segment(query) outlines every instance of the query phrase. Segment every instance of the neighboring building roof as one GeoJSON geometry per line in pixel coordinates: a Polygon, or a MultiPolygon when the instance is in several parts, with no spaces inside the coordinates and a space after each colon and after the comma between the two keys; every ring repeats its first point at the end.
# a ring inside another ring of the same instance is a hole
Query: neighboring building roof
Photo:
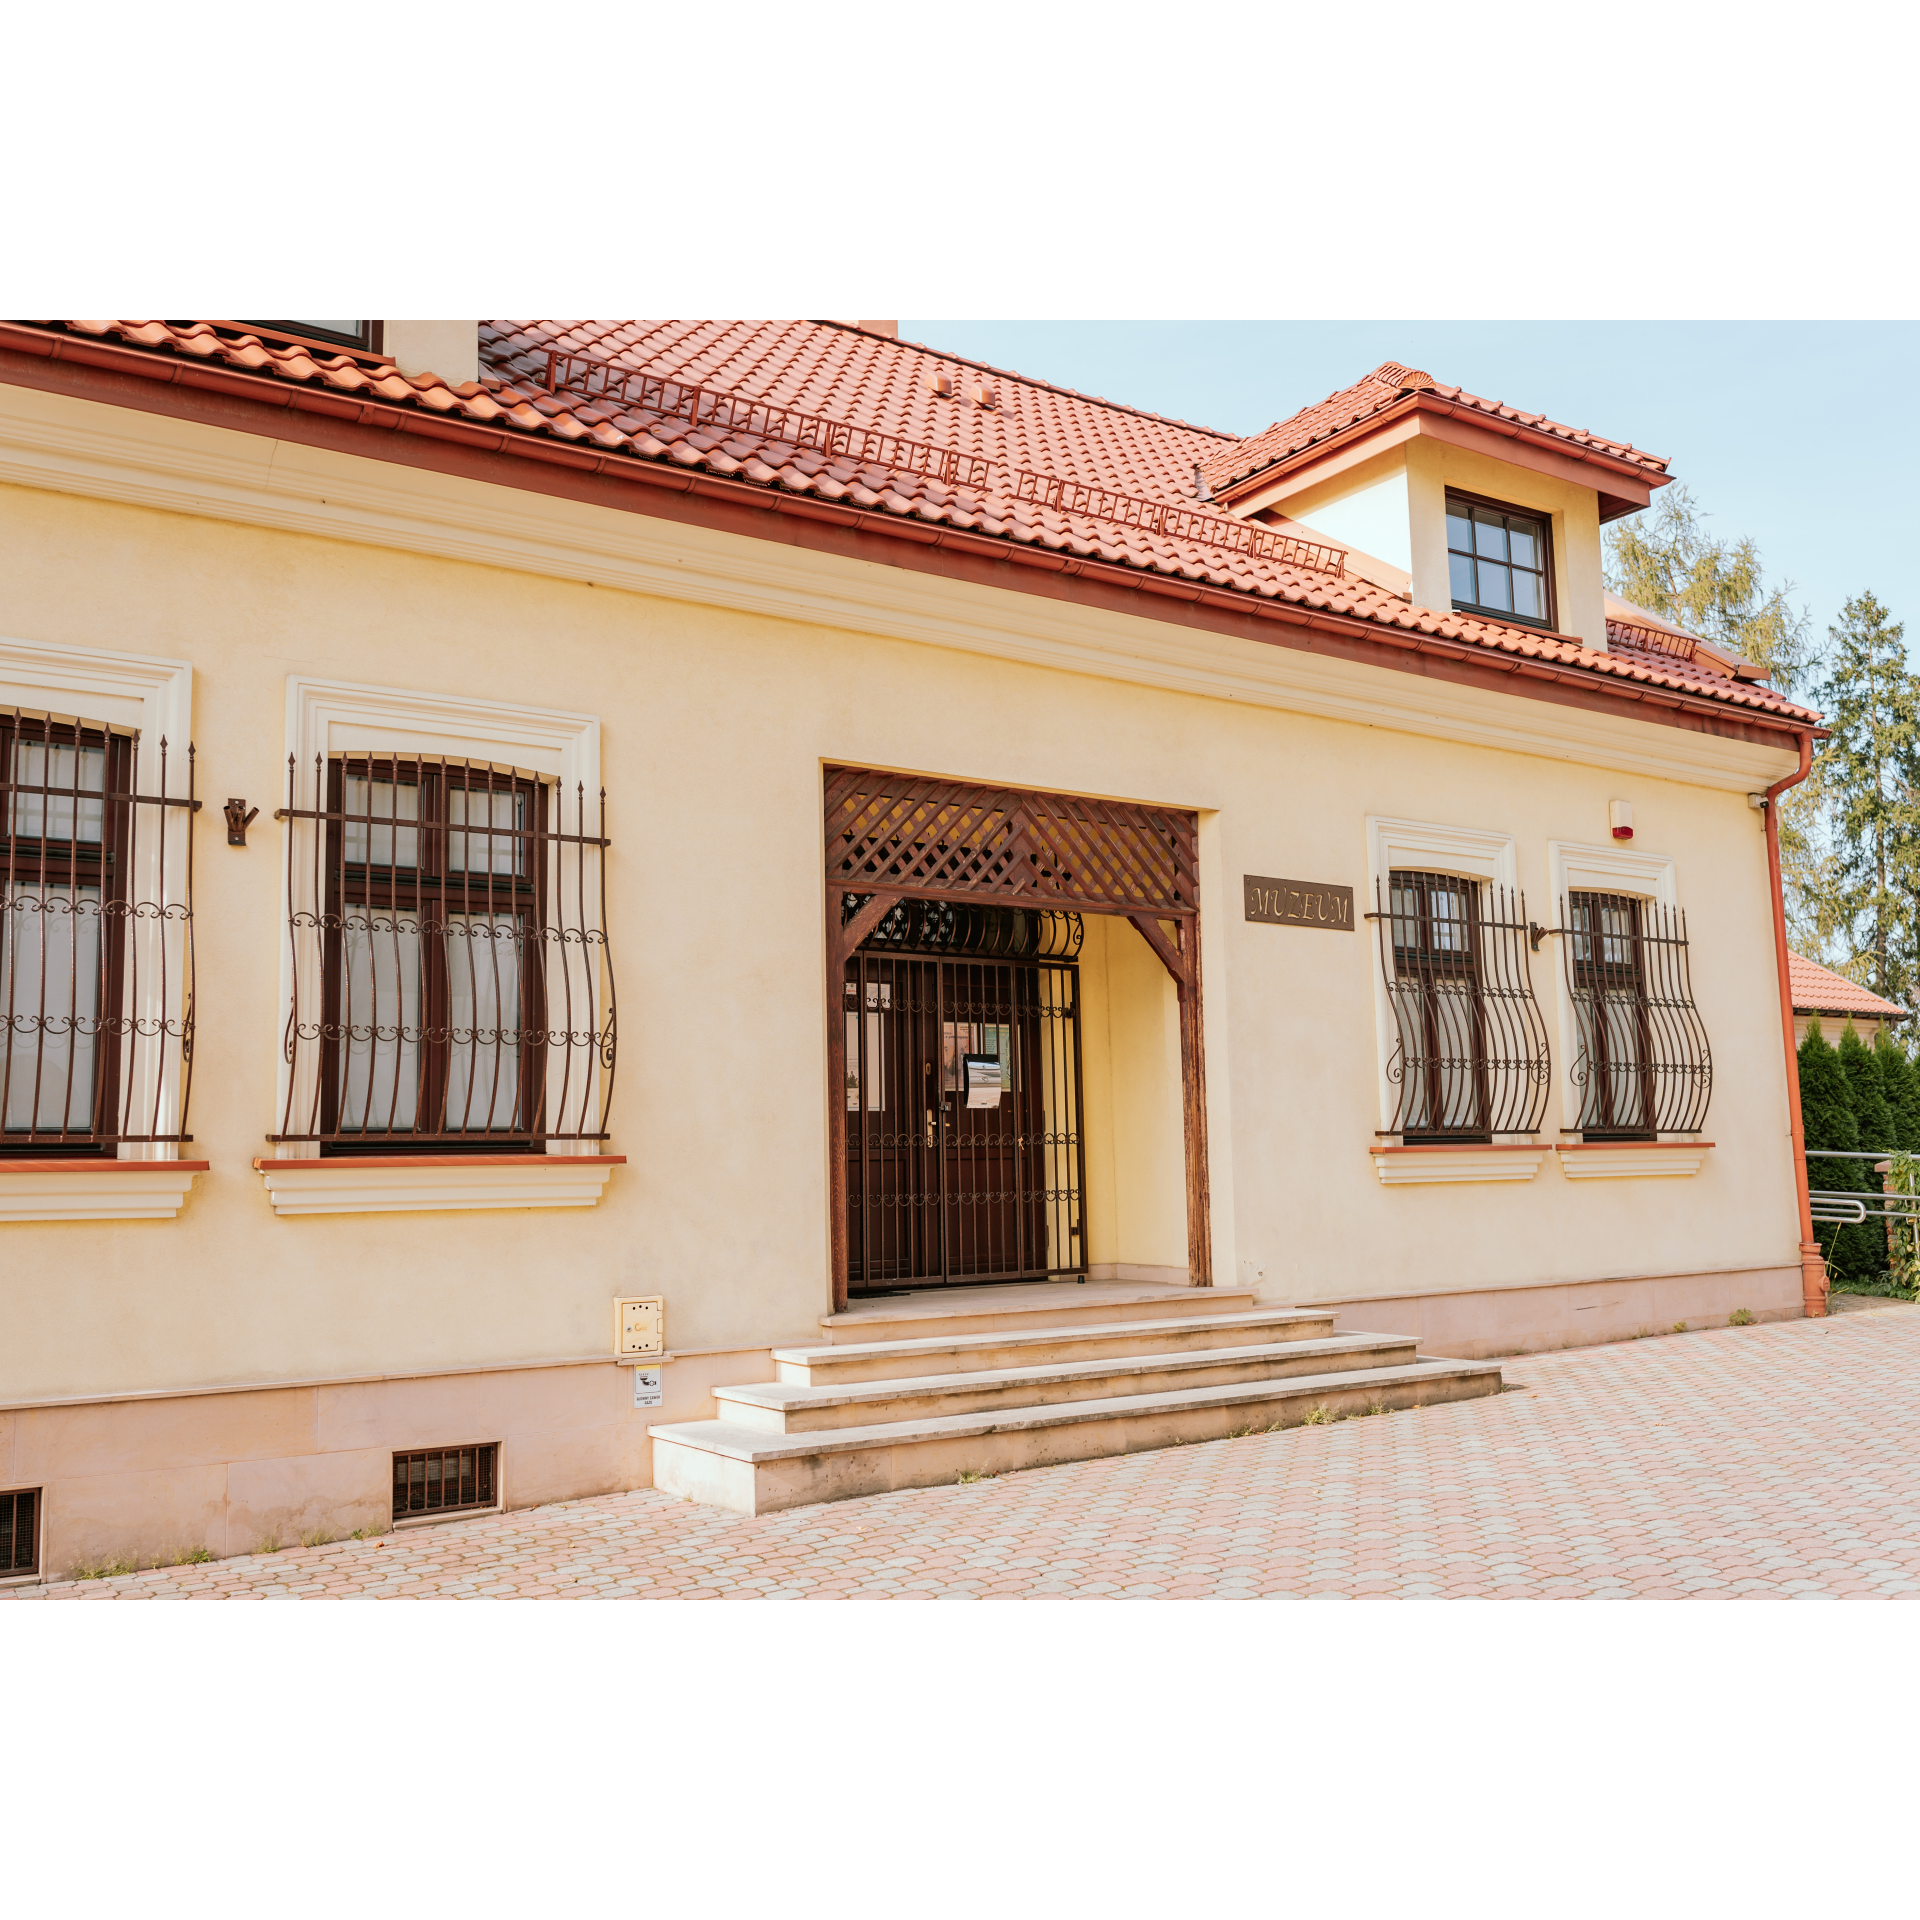
{"type": "Polygon", "coordinates": [[[1218,492],[1311,447],[1377,421],[1382,414],[1425,395],[1456,408],[1572,446],[1584,453],[1596,453],[1664,480],[1668,460],[1611,440],[1435,382],[1430,374],[1389,361],[1354,384],[1276,424],[1215,454],[1202,468],[1210,487],[1218,492]]]}
{"type": "Polygon", "coordinates": [[[1852,981],[1789,950],[1788,958],[1794,1012],[1872,1018],[1892,1022],[1909,1019],[1911,1010],[1885,1000],[1852,981]]]}
{"type": "Polygon", "coordinates": [[[1635,700],[1664,689],[1759,717],[1805,726],[1819,717],[1773,692],[1658,652],[1600,652],[1571,637],[1421,607],[1346,570],[1341,550],[1238,518],[1201,498],[1194,470],[1232,442],[1214,432],[829,321],[481,321],[482,379],[453,388],[433,375],[405,376],[380,355],[329,351],[235,323],[106,320],[0,324],[0,344],[52,354],[84,352],[89,341],[215,366],[251,380],[312,389],[325,410],[380,425],[365,403],[417,410],[483,429],[496,450],[532,453],[555,441],[623,463],[701,470],[733,482],[856,508],[876,528],[923,540],[938,525],[1369,624],[1575,672],[1587,683],[1635,700]]]}

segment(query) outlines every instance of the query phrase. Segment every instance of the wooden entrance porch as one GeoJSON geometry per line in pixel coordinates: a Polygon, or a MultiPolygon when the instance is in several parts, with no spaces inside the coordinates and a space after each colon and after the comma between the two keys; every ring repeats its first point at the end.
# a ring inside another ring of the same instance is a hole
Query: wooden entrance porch
{"type": "MultiPolygon", "coordinates": [[[[1031,959],[1057,934],[1029,939],[1025,931],[1101,913],[1128,920],[1173,978],[1178,1004],[1188,1284],[1211,1286],[1196,818],[1191,811],[832,767],[826,770],[824,855],[828,940],[829,1168],[834,1306],[844,1311],[855,1285],[900,1287],[959,1278],[1040,1278],[1086,1269],[1085,1245],[1072,1245],[1073,1212],[1056,1204],[1065,1177],[1057,1110],[1041,1102],[1034,1073],[1018,1064],[1023,1032],[1031,1059],[1046,1062],[1039,1044],[1047,1020],[1061,1017],[1066,990],[1057,984],[1023,992],[1013,984],[1008,953],[1005,1019],[985,1003],[935,1013],[924,1044],[908,1059],[894,995],[921,991],[918,976],[869,980],[862,948],[897,946],[909,903],[938,903],[942,912],[997,916],[994,938],[1010,949],[1027,940],[1031,959]],[[1008,1071],[1007,1108],[994,1130],[969,1132],[947,1117],[962,1111],[944,1052],[998,1048],[1008,1071]],[[962,1231],[948,1204],[951,1141],[976,1141],[974,1166],[1006,1220],[970,1229],[974,1240],[953,1257],[962,1231]],[[875,1137],[884,1073],[896,1086],[888,1138],[899,1165],[916,1152],[929,1163],[906,1208],[865,1145],[875,1137]],[[881,1207],[892,1208],[890,1239],[877,1224],[881,1207]],[[981,1251],[996,1232],[1008,1257],[981,1251]],[[862,1152],[850,1173],[850,1138],[862,1152]]],[[[1078,1113],[1077,1054],[1072,1109],[1078,1113]]]]}

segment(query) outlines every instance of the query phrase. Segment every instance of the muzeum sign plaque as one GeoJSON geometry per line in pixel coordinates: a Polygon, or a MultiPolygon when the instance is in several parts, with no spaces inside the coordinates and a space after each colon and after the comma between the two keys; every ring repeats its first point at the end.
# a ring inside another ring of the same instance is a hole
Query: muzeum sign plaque
{"type": "Polygon", "coordinates": [[[1244,876],[1245,917],[1249,922],[1353,931],[1355,926],[1353,888],[1346,886],[1249,875],[1244,876]]]}

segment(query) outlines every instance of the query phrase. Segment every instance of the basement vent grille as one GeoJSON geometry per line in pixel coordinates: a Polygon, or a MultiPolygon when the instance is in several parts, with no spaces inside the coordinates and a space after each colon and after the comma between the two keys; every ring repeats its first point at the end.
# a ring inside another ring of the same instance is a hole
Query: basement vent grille
{"type": "Polygon", "coordinates": [[[40,1493],[36,1489],[0,1493],[0,1578],[35,1574],[40,1570],[38,1557],[40,1493]]]}
{"type": "Polygon", "coordinates": [[[487,1510],[497,1506],[497,1443],[394,1454],[393,1462],[393,1516],[395,1520],[487,1510]]]}

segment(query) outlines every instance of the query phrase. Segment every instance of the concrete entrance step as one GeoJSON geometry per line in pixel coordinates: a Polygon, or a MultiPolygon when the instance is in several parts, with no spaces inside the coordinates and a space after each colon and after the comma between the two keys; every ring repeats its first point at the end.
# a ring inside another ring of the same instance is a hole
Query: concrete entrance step
{"type": "Polygon", "coordinates": [[[730,1511],[753,1514],[830,1500],[951,1482],[963,1471],[987,1474],[1226,1437],[1247,1429],[1300,1424],[1317,1407],[1332,1415],[1411,1407],[1496,1393],[1501,1383],[1499,1367],[1474,1362],[1422,1361],[1407,1365],[1308,1375],[798,1434],[770,1433],[721,1419],[652,1428],[655,1486],[730,1511]]]}
{"type": "Polygon", "coordinates": [[[1417,1358],[1411,1337],[1356,1334],[1330,1338],[1125,1354],[1115,1357],[1076,1357],[1059,1363],[832,1385],[770,1384],[717,1388],[713,1395],[719,1421],[766,1432],[791,1434],[914,1421],[1009,1408],[1058,1406],[1084,1400],[1138,1397],[1189,1388],[1409,1365],[1417,1358]]]}
{"type": "Polygon", "coordinates": [[[982,1330],[940,1336],[773,1350],[776,1375],[781,1384],[816,1386],[982,1371],[1150,1353],[1253,1345],[1331,1336],[1334,1311],[1267,1308],[1252,1311],[1186,1315],[1172,1319],[1136,1319],[991,1332],[982,1330]]]}
{"type": "Polygon", "coordinates": [[[894,1297],[857,1301],[845,1311],[821,1315],[819,1323],[830,1344],[860,1344],[961,1333],[1143,1319],[1175,1319],[1241,1310],[1255,1305],[1253,1288],[1196,1288],[1153,1283],[1092,1282],[1021,1284],[923,1289],[894,1297]]]}

